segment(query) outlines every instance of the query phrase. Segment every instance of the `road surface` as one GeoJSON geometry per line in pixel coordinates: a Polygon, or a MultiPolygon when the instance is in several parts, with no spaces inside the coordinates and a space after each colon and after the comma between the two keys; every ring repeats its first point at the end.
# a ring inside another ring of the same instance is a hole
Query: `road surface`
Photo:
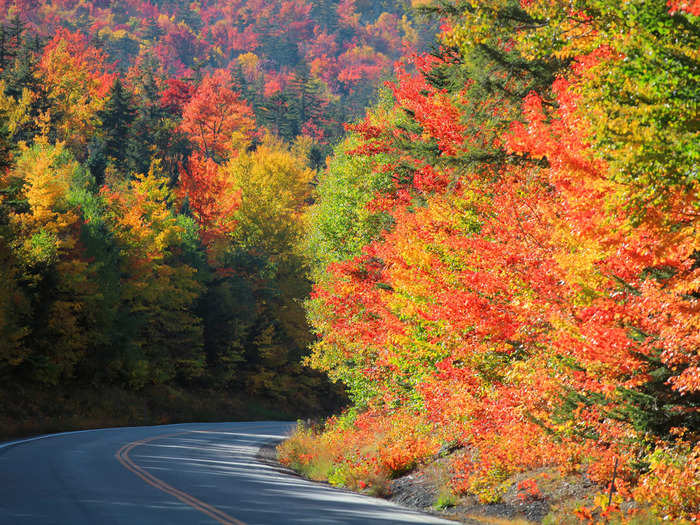
{"type": "Polygon", "coordinates": [[[260,445],[285,436],[293,425],[280,422],[186,424],[149,427],[120,428],[58,434],[0,444],[0,524],[138,525],[167,524],[177,525],[218,524],[230,525],[333,524],[370,525],[455,523],[403,509],[385,501],[350,493],[301,479],[258,461],[255,457],[260,445]]]}

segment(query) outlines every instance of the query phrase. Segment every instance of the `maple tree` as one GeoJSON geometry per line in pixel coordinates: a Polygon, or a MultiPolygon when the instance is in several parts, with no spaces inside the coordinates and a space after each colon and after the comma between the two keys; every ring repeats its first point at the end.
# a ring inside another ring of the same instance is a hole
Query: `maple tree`
{"type": "Polygon", "coordinates": [[[255,124],[252,111],[231,86],[231,78],[223,71],[219,70],[203,79],[190,99],[183,108],[183,119],[181,125],[182,130],[188,134],[204,156],[219,161],[225,158],[237,136],[239,141],[249,139],[255,124]]]}
{"type": "Polygon", "coordinates": [[[66,30],[59,30],[45,48],[38,66],[38,71],[46,85],[47,96],[52,98],[59,137],[72,142],[75,147],[85,144],[95,128],[98,112],[103,106],[105,98],[112,84],[114,77],[108,70],[106,53],[89,45],[86,37],[79,33],[72,33],[66,30]]]}
{"type": "Polygon", "coordinates": [[[194,153],[190,158],[187,166],[180,175],[178,190],[181,198],[187,199],[188,204],[200,228],[200,238],[205,246],[210,246],[215,243],[217,239],[231,233],[235,230],[236,224],[234,213],[240,204],[240,192],[236,189],[233,178],[213,160],[205,157],[198,153],[194,153]]]}

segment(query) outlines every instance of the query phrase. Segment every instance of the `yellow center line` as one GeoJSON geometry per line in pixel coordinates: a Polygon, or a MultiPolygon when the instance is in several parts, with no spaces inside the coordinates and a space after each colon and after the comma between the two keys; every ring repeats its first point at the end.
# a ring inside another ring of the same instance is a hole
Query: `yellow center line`
{"type": "Polygon", "coordinates": [[[135,448],[146,444],[152,441],[192,433],[191,431],[172,434],[160,435],[129,443],[121,447],[115,454],[116,459],[126,468],[150,485],[176,498],[186,504],[207,515],[223,525],[246,525],[245,523],[202,501],[189,494],[178,489],[166,483],[140,467],[129,457],[129,453],[135,448]]]}

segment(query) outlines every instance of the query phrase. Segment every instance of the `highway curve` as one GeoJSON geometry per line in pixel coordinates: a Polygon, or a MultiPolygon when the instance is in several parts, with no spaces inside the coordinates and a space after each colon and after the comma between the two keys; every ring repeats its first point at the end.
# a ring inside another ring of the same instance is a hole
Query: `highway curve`
{"type": "Polygon", "coordinates": [[[183,524],[267,525],[290,524],[447,524],[451,522],[407,510],[385,501],[350,493],[304,480],[258,461],[254,456],[261,445],[284,436],[293,425],[283,422],[242,422],[232,423],[188,424],[95,430],[57,434],[0,444],[0,525],[42,524],[97,525],[183,524]]]}

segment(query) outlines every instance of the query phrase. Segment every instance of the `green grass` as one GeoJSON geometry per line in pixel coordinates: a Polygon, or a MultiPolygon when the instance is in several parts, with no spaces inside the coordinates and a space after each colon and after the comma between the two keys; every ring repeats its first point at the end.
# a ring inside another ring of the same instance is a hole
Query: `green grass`
{"type": "Polygon", "coordinates": [[[457,496],[451,492],[446,490],[441,492],[440,492],[433,506],[436,510],[444,510],[456,506],[459,500],[457,496]]]}

